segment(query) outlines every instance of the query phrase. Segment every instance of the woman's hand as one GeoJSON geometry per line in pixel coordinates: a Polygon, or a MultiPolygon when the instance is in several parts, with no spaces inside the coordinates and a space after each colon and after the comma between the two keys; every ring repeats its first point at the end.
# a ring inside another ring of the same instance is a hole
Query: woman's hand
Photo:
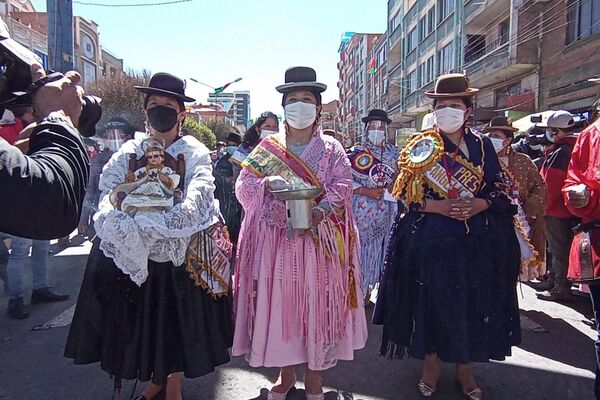
{"type": "Polygon", "coordinates": [[[475,199],[459,199],[437,200],[427,200],[425,209],[422,211],[436,213],[461,221],[465,221],[490,207],[489,205],[484,199],[473,198],[475,199]]]}
{"type": "Polygon", "coordinates": [[[290,184],[283,178],[280,176],[269,176],[265,178],[267,190],[274,191],[279,190],[283,190],[289,188],[290,184]]]}
{"type": "Polygon", "coordinates": [[[356,193],[360,195],[365,196],[374,200],[378,201],[382,199],[383,198],[384,190],[383,188],[371,188],[362,187],[358,188],[356,193]]]}

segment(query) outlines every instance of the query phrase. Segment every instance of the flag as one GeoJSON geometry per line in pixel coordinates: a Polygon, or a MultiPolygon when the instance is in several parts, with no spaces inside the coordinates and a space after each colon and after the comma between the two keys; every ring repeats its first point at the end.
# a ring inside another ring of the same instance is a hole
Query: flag
{"type": "Polygon", "coordinates": [[[241,81],[241,78],[239,78],[231,82],[229,82],[222,86],[214,89],[214,93],[217,94],[224,92],[227,87],[234,83],[241,81]]]}
{"type": "Polygon", "coordinates": [[[378,67],[377,69],[376,60],[374,56],[370,61],[368,71],[370,75],[374,75],[377,71],[378,67]]]}

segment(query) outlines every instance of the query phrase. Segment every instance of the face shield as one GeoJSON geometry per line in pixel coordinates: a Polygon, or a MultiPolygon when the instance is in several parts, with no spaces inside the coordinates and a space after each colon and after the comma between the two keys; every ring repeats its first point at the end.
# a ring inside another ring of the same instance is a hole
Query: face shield
{"type": "Polygon", "coordinates": [[[366,127],[367,139],[373,144],[379,146],[384,142],[386,138],[387,128],[387,123],[383,121],[379,120],[372,120],[367,123],[366,127]]]}
{"type": "Polygon", "coordinates": [[[104,146],[113,152],[117,151],[125,141],[126,137],[125,133],[119,128],[109,128],[105,131],[104,140],[104,146]]]}

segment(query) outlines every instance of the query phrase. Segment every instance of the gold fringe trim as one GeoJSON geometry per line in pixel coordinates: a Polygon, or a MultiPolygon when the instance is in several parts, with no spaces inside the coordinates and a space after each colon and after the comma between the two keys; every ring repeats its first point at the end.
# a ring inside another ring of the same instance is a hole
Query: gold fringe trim
{"type": "Polygon", "coordinates": [[[356,290],[356,284],[353,267],[352,266],[349,270],[349,276],[348,285],[349,289],[348,302],[348,306],[350,309],[354,309],[358,308],[358,302],[356,290]]]}
{"type": "MultiPolygon", "coordinates": [[[[186,271],[196,286],[198,286],[205,290],[215,299],[227,295],[230,289],[229,284],[225,279],[213,270],[210,262],[213,257],[210,234],[204,230],[196,233],[192,238],[188,247],[186,258],[186,271]],[[208,278],[219,283],[226,291],[222,293],[214,293],[207,281],[201,276],[202,272],[206,272],[208,278]]],[[[221,227],[224,236],[230,241],[228,231],[226,225],[221,227]]],[[[214,226],[208,229],[215,229],[214,226]]]]}
{"type": "Polygon", "coordinates": [[[398,169],[399,173],[392,190],[392,195],[397,199],[404,198],[407,204],[414,203],[423,205],[425,193],[425,183],[423,175],[433,165],[438,161],[443,154],[444,145],[441,136],[436,131],[428,131],[411,138],[401,153],[398,162],[398,169]],[[411,160],[411,153],[413,149],[418,143],[425,139],[429,139],[433,141],[434,147],[430,156],[421,162],[415,162],[411,160]]]}

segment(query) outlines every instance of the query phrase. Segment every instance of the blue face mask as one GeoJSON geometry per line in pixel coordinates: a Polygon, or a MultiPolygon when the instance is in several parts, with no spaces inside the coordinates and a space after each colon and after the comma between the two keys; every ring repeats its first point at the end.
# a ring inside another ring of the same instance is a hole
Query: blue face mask
{"type": "Polygon", "coordinates": [[[233,155],[236,150],[237,150],[237,146],[227,146],[227,152],[228,154],[233,155]]]}

